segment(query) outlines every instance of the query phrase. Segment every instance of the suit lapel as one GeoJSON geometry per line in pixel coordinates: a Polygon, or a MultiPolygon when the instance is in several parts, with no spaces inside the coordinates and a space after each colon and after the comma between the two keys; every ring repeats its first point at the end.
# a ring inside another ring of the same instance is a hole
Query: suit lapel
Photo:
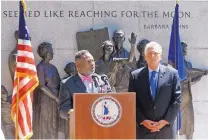
{"type": "Polygon", "coordinates": [[[84,84],[78,74],[76,74],[75,77],[74,81],[75,79],[75,83],[79,89],[80,88],[83,92],[86,92],[86,88],[84,84]]]}
{"type": "Polygon", "coordinates": [[[159,96],[160,92],[160,89],[163,83],[163,79],[165,74],[164,67],[160,64],[159,68],[160,67],[159,69],[158,80],[156,93],[155,102],[159,96]]]}
{"type": "Polygon", "coordinates": [[[142,88],[145,90],[143,92],[147,95],[145,96],[149,96],[148,97],[153,103],[153,100],[150,89],[149,76],[149,72],[148,67],[145,67],[143,74],[142,72],[142,76],[141,79],[142,79],[141,83],[142,81],[141,85],[142,85],[147,88],[142,88]]]}

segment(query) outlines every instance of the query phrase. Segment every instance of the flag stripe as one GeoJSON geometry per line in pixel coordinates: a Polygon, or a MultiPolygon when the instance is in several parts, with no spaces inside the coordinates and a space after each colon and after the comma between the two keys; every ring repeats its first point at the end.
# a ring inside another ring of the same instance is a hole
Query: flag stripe
{"type": "Polygon", "coordinates": [[[18,50],[23,51],[32,52],[32,50],[31,46],[23,44],[19,45],[18,46],[18,50]]]}
{"type": "Polygon", "coordinates": [[[32,70],[30,70],[26,68],[22,68],[18,67],[20,68],[16,68],[16,72],[18,72],[23,73],[28,75],[35,76],[37,75],[37,72],[32,70]]]}
{"type": "Polygon", "coordinates": [[[21,117],[24,119],[20,120],[23,122],[24,126],[24,130],[26,134],[30,132],[29,131],[27,120],[29,118],[27,118],[27,113],[29,112],[26,112],[25,106],[26,105],[22,103],[24,102],[26,98],[21,102],[19,104],[20,111],[21,117]],[[24,118],[22,117],[26,117],[26,118],[24,118]]]}
{"type": "MultiPolygon", "coordinates": [[[[25,87],[25,83],[26,85],[30,80],[31,79],[27,77],[23,78],[25,79],[19,80],[19,89],[21,89],[24,85],[25,87]]],[[[18,78],[16,78],[15,81],[13,92],[13,94],[16,94],[17,90],[17,82],[18,78]]]]}
{"type": "Polygon", "coordinates": [[[27,105],[30,116],[30,124],[28,124],[29,126],[30,131],[32,131],[32,121],[33,123],[32,118],[32,101],[31,96],[34,94],[29,95],[28,93],[27,98],[27,103],[28,107],[27,105]]]}
{"type": "Polygon", "coordinates": [[[16,64],[16,68],[24,68],[35,72],[36,70],[36,66],[34,64],[30,64],[21,62],[17,62],[16,64]]]}
{"type": "Polygon", "coordinates": [[[19,68],[25,68],[36,72],[36,66],[34,64],[30,64],[26,62],[16,62],[16,67],[19,68]]]}
{"type": "Polygon", "coordinates": [[[30,40],[24,40],[26,39],[22,40],[24,39],[18,39],[18,45],[24,45],[31,46],[31,44],[30,40]]]}
{"type": "Polygon", "coordinates": [[[28,128],[28,134],[32,129],[31,123],[31,119],[32,115],[30,110],[29,112],[29,106],[28,105],[29,100],[31,100],[31,99],[28,100],[28,95],[30,97],[30,94],[29,93],[25,99],[24,101],[23,99],[24,108],[25,106],[26,118],[27,118],[26,121],[28,128]]]}
{"type": "Polygon", "coordinates": [[[18,56],[17,58],[17,62],[22,62],[35,65],[35,63],[34,59],[31,58],[26,56],[18,56]]]}
{"type": "Polygon", "coordinates": [[[26,134],[23,121],[21,120],[23,120],[22,115],[20,111],[20,104],[18,107],[18,112],[19,110],[18,115],[18,122],[23,135],[27,135],[26,134]]]}
{"type": "MultiPolygon", "coordinates": [[[[14,85],[13,92],[16,85],[17,85],[17,81],[18,79],[16,77],[14,80],[13,87],[14,85]]],[[[19,77],[19,78],[20,84],[21,82],[21,81],[25,78],[23,77],[19,77]]]]}
{"type": "Polygon", "coordinates": [[[21,129],[19,125],[18,127],[18,131],[19,135],[20,138],[24,137],[21,129]]]}
{"type": "MultiPolygon", "coordinates": [[[[15,108],[16,110],[16,103],[14,102],[13,104],[14,97],[12,97],[12,109],[11,110],[12,118],[14,121],[14,117],[16,112],[15,108]]],[[[33,90],[38,86],[39,82],[38,80],[37,83],[33,85],[33,87],[29,90],[28,91],[21,99],[20,97],[20,101],[24,100],[23,99],[24,96],[24,99],[27,95],[28,94],[32,93],[33,90]]],[[[13,94],[13,96],[14,96],[14,95],[13,94]]],[[[31,111],[32,111],[32,110],[31,109],[31,111]]]]}
{"type": "MultiPolygon", "coordinates": [[[[25,94],[33,85],[37,83],[38,82],[34,79],[31,80],[26,84],[19,90],[19,94],[18,97],[21,98],[22,98],[25,94]]],[[[16,103],[16,97],[17,95],[16,94],[17,90],[14,94],[13,92],[13,97],[12,102],[13,104],[13,102],[16,103]]]]}
{"type": "MultiPolygon", "coordinates": [[[[18,133],[20,138],[24,137],[23,136],[22,132],[19,126],[18,127],[18,133]]],[[[16,119],[16,113],[13,118],[14,118],[15,121],[16,119]]],[[[15,111],[16,111],[16,110],[15,109],[15,111]]],[[[16,126],[15,125],[15,127],[16,127],[16,126]]]]}
{"type": "Polygon", "coordinates": [[[23,50],[18,50],[18,56],[26,56],[31,58],[34,59],[34,56],[32,52],[22,51],[23,50]]]}

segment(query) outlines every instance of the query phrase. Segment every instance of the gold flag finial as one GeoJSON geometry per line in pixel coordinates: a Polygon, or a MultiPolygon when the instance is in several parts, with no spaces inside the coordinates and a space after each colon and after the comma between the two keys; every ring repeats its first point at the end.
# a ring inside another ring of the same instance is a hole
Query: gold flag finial
{"type": "Polygon", "coordinates": [[[21,2],[23,6],[24,12],[26,12],[26,5],[24,0],[21,0],[21,2]]]}

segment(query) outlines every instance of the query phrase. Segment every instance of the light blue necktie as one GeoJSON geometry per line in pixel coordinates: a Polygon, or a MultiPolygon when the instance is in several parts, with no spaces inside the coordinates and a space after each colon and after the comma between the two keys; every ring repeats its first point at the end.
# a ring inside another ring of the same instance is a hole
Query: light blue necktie
{"type": "Polygon", "coordinates": [[[152,71],[151,74],[150,83],[152,96],[153,98],[153,100],[155,100],[156,90],[156,78],[155,74],[156,76],[156,71],[152,71]]]}

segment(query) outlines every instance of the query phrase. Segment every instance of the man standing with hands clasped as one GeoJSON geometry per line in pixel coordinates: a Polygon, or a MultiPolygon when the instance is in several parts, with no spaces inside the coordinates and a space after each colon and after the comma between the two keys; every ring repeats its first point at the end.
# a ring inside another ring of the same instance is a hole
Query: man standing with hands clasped
{"type": "Polygon", "coordinates": [[[146,45],[145,50],[145,59],[147,63],[147,66],[143,67],[132,72],[130,77],[129,84],[129,92],[136,92],[136,129],[137,139],[173,139],[175,136],[175,131],[174,122],[177,116],[180,106],[181,102],[180,100],[181,96],[181,92],[180,81],[177,70],[169,66],[165,66],[159,63],[162,58],[162,48],[157,42],[151,42],[146,45]]]}

